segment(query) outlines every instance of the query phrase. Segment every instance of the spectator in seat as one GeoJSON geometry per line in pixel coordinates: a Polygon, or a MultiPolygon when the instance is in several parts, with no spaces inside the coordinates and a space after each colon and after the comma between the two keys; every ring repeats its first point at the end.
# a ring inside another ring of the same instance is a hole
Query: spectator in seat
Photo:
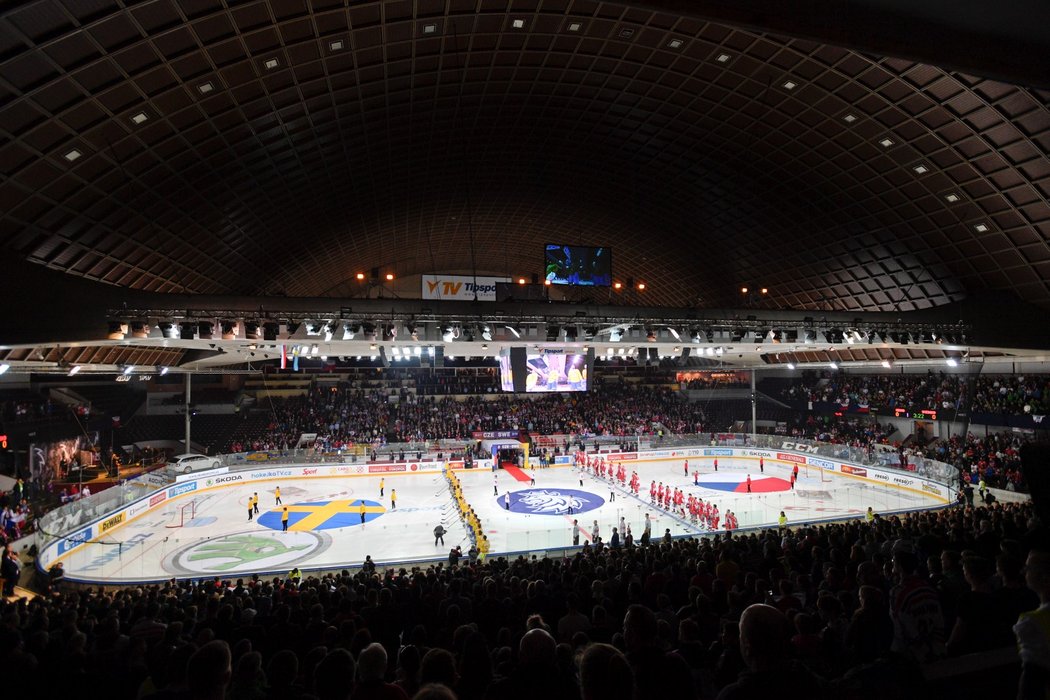
{"type": "Polygon", "coordinates": [[[358,682],[350,700],[409,700],[407,696],[400,686],[384,682],[388,659],[386,649],[380,643],[372,643],[363,649],[358,657],[357,669],[358,673],[358,682]]]}

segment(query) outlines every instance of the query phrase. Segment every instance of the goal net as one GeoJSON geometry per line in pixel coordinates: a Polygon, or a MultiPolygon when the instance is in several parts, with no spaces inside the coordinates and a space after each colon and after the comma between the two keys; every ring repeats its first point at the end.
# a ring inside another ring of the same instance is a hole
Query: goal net
{"type": "Polygon", "coordinates": [[[196,502],[192,500],[184,504],[178,505],[173,513],[172,521],[165,526],[169,528],[181,528],[194,519],[196,512],[196,502]]]}

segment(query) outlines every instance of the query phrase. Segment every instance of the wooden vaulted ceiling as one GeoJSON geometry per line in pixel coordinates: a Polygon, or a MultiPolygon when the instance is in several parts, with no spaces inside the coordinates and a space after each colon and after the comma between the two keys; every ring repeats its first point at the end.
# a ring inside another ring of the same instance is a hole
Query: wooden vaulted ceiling
{"type": "Polygon", "coordinates": [[[770,304],[804,309],[908,310],[938,306],[985,289],[1005,289],[1050,308],[1050,93],[917,63],[723,24],[646,6],[588,0],[404,0],[399,2],[178,0],[37,0],[9,3],[0,21],[0,244],[8,254],[89,279],[140,290],[202,294],[318,296],[346,294],[354,273],[380,266],[402,276],[452,270],[517,275],[540,271],[543,242],[611,246],[615,277],[647,280],[650,305],[732,305],[743,285],[768,287],[770,304]]]}

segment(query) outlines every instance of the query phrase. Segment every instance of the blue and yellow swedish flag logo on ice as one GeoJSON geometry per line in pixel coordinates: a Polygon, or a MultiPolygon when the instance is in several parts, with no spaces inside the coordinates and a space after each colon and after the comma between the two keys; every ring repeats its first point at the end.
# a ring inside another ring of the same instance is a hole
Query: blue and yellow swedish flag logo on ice
{"type": "MultiPolygon", "coordinates": [[[[309,531],[361,525],[361,505],[364,504],[365,523],[379,517],[387,511],[379,502],[361,499],[349,499],[298,503],[288,505],[289,521],[289,530],[298,531],[309,531]]],[[[261,515],[256,521],[261,525],[276,530],[282,530],[282,507],[280,506],[261,515]]]]}

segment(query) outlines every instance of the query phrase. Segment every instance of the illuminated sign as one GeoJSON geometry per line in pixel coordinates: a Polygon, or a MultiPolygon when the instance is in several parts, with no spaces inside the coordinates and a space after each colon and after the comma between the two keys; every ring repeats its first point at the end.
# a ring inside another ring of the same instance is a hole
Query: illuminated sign
{"type": "Polygon", "coordinates": [[[894,411],[894,417],[901,417],[918,420],[937,420],[937,411],[933,410],[910,411],[910,410],[903,408],[896,408],[894,411]]]}

